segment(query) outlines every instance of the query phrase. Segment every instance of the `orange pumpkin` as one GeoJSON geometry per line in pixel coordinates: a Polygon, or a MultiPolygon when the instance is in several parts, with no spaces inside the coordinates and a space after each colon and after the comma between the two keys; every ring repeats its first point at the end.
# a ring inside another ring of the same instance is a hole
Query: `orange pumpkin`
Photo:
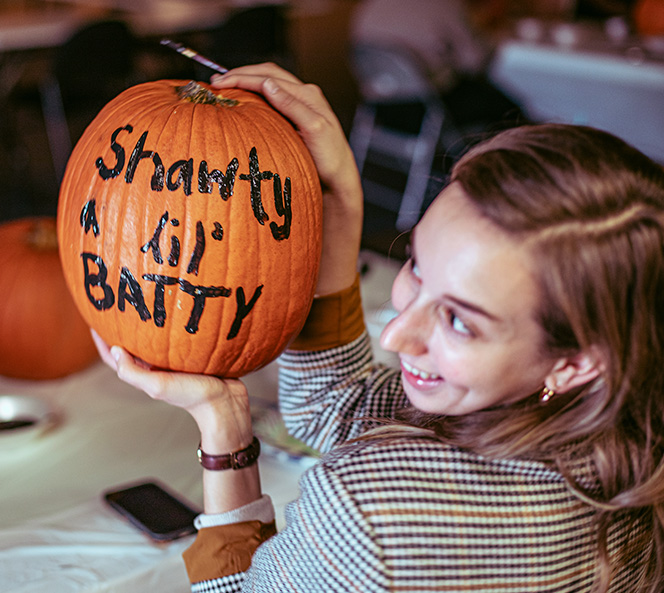
{"type": "Polygon", "coordinates": [[[122,345],[130,352],[156,367],[239,378],[276,358],[300,330],[313,300],[322,243],[322,194],[314,162],[293,126],[256,94],[234,89],[218,94],[207,84],[183,81],[163,80],[141,84],[126,90],[104,107],[79,140],[68,163],[59,196],[58,229],[62,262],[69,288],[85,320],[107,343],[122,345]]]}
{"type": "Polygon", "coordinates": [[[59,378],[84,369],[97,359],[97,352],[91,338],[89,329],[79,313],[69,293],[60,264],[56,234],[56,220],[52,217],[31,217],[3,223],[0,227],[0,284],[3,288],[0,294],[0,374],[9,377],[36,380],[42,380],[59,378]]]}
{"type": "Polygon", "coordinates": [[[633,11],[633,19],[636,30],[640,35],[651,36],[664,35],[664,0],[638,0],[635,5],[633,11]]]}

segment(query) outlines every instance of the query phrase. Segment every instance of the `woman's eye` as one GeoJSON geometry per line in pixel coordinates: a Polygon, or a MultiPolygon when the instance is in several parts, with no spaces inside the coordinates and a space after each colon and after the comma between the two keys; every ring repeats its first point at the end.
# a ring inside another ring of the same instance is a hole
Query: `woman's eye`
{"type": "Polygon", "coordinates": [[[467,325],[458,317],[451,311],[448,310],[447,313],[448,322],[453,331],[454,331],[465,336],[471,336],[474,334],[467,325]]]}
{"type": "Polygon", "coordinates": [[[414,250],[411,243],[408,243],[406,246],[407,265],[411,273],[415,278],[419,279],[421,278],[420,271],[414,256],[414,250]]]}
{"type": "Polygon", "coordinates": [[[410,266],[411,272],[413,276],[419,279],[421,278],[421,276],[419,268],[415,259],[411,257],[410,260],[410,266]]]}

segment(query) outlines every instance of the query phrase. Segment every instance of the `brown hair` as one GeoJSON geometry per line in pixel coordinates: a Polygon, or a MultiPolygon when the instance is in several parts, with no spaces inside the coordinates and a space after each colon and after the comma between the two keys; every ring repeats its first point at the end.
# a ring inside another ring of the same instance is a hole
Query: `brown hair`
{"type": "Polygon", "coordinates": [[[600,353],[604,366],[600,377],[572,393],[555,395],[546,406],[539,403],[537,394],[512,406],[485,410],[464,416],[437,417],[410,410],[403,416],[409,423],[432,430],[447,441],[489,456],[522,456],[555,463],[583,499],[597,508],[600,562],[599,590],[608,590],[613,566],[633,563],[638,556],[647,558],[648,591],[661,593],[664,581],[664,169],[613,135],[588,127],[547,124],[510,129],[471,149],[454,167],[451,177],[486,217],[521,242],[532,254],[542,298],[539,318],[546,335],[545,349],[551,353],[571,353],[591,348],[600,353]],[[602,488],[600,492],[587,492],[571,478],[575,452],[588,451],[602,488]],[[619,520],[648,527],[634,530],[635,536],[620,558],[608,559],[609,528],[619,520]]]}

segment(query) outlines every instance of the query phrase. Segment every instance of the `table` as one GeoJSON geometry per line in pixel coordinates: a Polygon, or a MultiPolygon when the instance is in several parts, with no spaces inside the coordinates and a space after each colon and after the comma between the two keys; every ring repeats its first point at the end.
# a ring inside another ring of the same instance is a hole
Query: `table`
{"type": "MultiPolygon", "coordinates": [[[[201,471],[195,453],[200,433],[188,413],[153,399],[119,380],[111,370],[100,362],[79,373],[54,381],[34,382],[0,377],[0,394],[30,394],[48,401],[61,412],[61,422],[50,431],[28,442],[0,438],[0,578],[1,593],[136,593],[140,592],[179,593],[189,590],[181,554],[194,538],[189,537],[170,544],[155,544],[101,503],[101,493],[108,488],[153,476],[198,506],[202,505],[201,471]]],[[[367,324],[379,361],[398,366],[396,356],[379,351],[378,338],[386,322],[395,314],[389,303],[391,285],[401,263],[371,252],[363,252],[361,288],[367,324]]],[[[316,459],[295,457],[263,442],[264,446],[259,465],[263,490],[272,497],[277,515],[277,528],[283,529],[285,505],[297,496],[299,477],[316,459]]],[[[255,416],[276,409],[277,363],[273,363],[245,378],[255,416]]]]}
{"type": "MultiPolygon", "coordinates": [[[[74,8],[91,8],[107,12],[125,20],[137,36],[157,36],[205,30],[218,26],[234,11],[268,3],[273,4],[284,4],[287,0],[231,0],[140,0],[55,0],[59,4],[65,3],[74,8]]],[[[44,0],[46,4],[54,0],[44,0]]]]}
{"type": "Polygon", "coordinates": [[[52,5],[45,3],[43,7],[25,7],[19,10],[5,6],[0,7],[0,52],[17,51],[55,47],[65,42],[76,29],[92,19],[102,16],[105,12],[90,6],[60,5],[52,5]]]}
{"type": "Polygon", "coordinates": [[[544,23],[528,22],[531,27],[522,29],[522,35],[514,34],[506,36],[499,42],[490,70],[492,81],[519,103],[529,117],[536,121],[552,121],[590,125],[613,133],[634,145],[659,162],[664,162],[664,68],[664,49],[656,44],[656,40],[645,40],[629,38],[612,39],[601,29],[585,23],[544,23]]]}
{"type": "MultiPolygon", "coordinates": [[[[2,592],[44,593],[159,591],[165,593],[187,591],[189,587],[180,553],[192,542],[193,536],[170,544],[154,544],[103,504],[100,494],[106,489],[149,477],[155,477],[198,506],[202,505],[201,472],[195,454],[199,436],[196,426],[186,412],[156,401],[118,380],[114,373],[100,362],[83,371],[58,381],[34,382],[0,378],[0,393],[35,395],[51,403],[63,415],[59,425],[30,441],[20,440],[15,447],[7,432],[0,440],[0,473],[3,477],[0,493],[0,580],[2,592]]],[[[270,448],[261,456],[260,469],[264,491],[271,496],[275,504],[278,527],[283,527],[284,505],[296,496],[299,476],[309,463],[270,452],[270,448]]],[[[253,398],[253,404],[264,406],[274,401],[276,393],[276,368],[271,365],[245,379],[253,398]]]]}
{"type": "MultiPolygon", "coordinates": [[[[235,11],[264,3],[257,0],[189,0],[185,2],[178,0],[62,0],[56,1],[44,0],[41,6],[33,5],[19,9],[0,5],[0,53],[57,47],[63,43],[82,25],[103,18],[120,18],[126,22],[137,37],[153,37],[206,30],[218,26],[235,11]]],[[[271,3],[282,3],[286,0],[271,0],[271,3]]]]}

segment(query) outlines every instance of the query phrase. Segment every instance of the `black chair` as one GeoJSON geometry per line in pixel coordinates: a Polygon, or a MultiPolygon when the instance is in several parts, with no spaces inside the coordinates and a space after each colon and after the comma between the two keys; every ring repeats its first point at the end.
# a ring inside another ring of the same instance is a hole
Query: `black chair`
{"type": "Polygon", "coordinates": [[[349,138],[361,174],[366,200],[387,210],[397,212],[396,229],[400,231],[408,230],[416,224],[426,202],[432,169],[443,127],[446,122],[446,110],[435,88],[415,56],[404,48],[361,45],[353,48],[351,65],[357,81],[361,99],[355,114],[349,138]],[[396,179],[399,173],[406,180],[396,179]]]}
{"type": "Polygon", "coordinates": [[[88,24],[75,33],[69,40],[56,50],[49,73],[40,86],[40,93],[46,128],[53,164],[58,181],[61,179],[73,145],[86,127],[104,105],[132,83],[136,39],[125,22],[117,20],[105,20],[88,24]]]}
{"type": "Polygon", "coordinates": [[[234,12],[218,27],[209,32],[210,45],[209,52],[214,60],[229,68],[260,62],[272,61],[292,71],[293,61],[288,42],[288,21],[285,7],[280,5],[262,5],[234,12]]]}

